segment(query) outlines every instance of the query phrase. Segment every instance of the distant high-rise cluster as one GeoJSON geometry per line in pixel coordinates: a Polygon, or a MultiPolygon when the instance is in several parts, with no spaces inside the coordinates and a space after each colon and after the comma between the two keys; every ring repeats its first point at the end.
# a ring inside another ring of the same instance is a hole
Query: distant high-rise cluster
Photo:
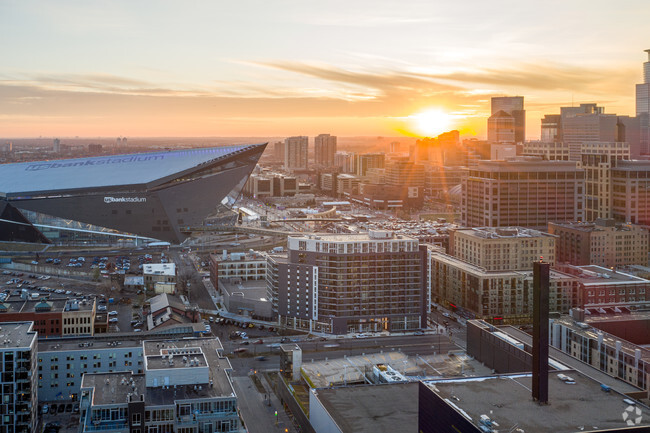
{"type": "Polygon", "coordinates": [[[116,147],[118,148],[123,147],[127,147],[127,138],[125,137],[118,137],[116,140],[116,147]]]}

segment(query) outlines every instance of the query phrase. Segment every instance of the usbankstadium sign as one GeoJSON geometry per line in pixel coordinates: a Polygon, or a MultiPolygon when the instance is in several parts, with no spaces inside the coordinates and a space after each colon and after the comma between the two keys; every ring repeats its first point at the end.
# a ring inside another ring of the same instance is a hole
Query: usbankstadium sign
{"type": "Polygon", "coordinates": [[[38,171],[58,168],[73,167],[99,166],[104,165],[122,163],[162,160],[166,157],[163,155],[135,155],[133,156],[127,156],[111,158],[106,158],[88,159],[83,161],[67,162],[44,162],[33,164],[29,164],[25,169],[25,171],[38,171]]]}
{"type": "Polygon", "coordinates": [[[147,201],[146,197],[110,197],[106,196],[105,198],[104,196],[104,203],[110,204],[111,203],[142,203],[147,201]]]}

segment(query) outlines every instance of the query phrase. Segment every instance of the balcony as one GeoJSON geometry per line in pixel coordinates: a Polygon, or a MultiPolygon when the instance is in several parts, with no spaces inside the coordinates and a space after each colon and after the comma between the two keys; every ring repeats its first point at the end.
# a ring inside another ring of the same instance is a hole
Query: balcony
{"type": "Polygon", "coordinates": [[[109,431],[113,430],[118,431],[118,430],[129,429],[127,421],[112,421],[110,422],[104,422],[93,424],[88,425],[84,425],[84,431],[109,431]]]}

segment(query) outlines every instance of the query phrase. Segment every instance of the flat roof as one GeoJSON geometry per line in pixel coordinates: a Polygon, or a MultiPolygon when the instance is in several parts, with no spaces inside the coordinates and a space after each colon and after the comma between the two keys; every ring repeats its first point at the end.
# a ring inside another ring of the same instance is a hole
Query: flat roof
{"type": "MultiPolygon", "coordinates": [[[[639,392],[638,388],[605,373],[596,368],[573,357],[550,345],[549,346],[549,357],[554,359],[567,366],[589,377],[598,382],[609,386],[613,389],[621,393],[639,392]]],[[[524,343],[528,346],[532,348],[532,336],[512,326],[504,326],[497,329],[524,343]]]]}
{"type": "MultiPolygon", "coordinates": [[[[558,433],[612,429],[628,427],[622,415],[630,405],[622,400],[627,397],[614,391],[605,392],[601,389],[600,384],[581,373],[572,371],[564,373],[575,380],[573,384],[568,384],[557,377],[561,373],[550,372],[548,381],[549,387],[549,404],[541,405],[532,400],[532,374],[517,374],[474,378],[430,380],[421,382],[451,406],[478,427],[481,415],[487,415],[499,425],[498,430],[508,431],[514,425],[526,432],[547,432],[558,433]]],[[[637,404],[642,414],[644,425],[650,422],[650,409],[637,404]]]]}
{"type": "Polygon", "coordinates": [[[261,144],[229,146],[140,153],[69,159],[6,164],[0,164],[0,196],[17,196],[49,191],[100,188],[116,186],[147,184],[226,157],[239,152],[261,146],[261,144]]]}
{"type": "MultiPolygon", "coordinates": [[[[188,351],[198,348],[204,356],[204,360],[209,369],[210,384],[204,384],[196,383],[196,390],[194,385],[178,385],[172,389],[152,388],[147,388],[146,402],[151,405],[162,404],[173,404],[175,400],[190,398],[206,398],[235,395],[234,391],[227,372],[232,369],[229,359],[223,356],[223,346],[218,338],[188,338],[172,341],[147,341],[143,342],[144,354],[147,358],[160,355],[165,351],[169,353],[188,351]]],[[[175,363],[182,365],[182,355],[174,355],[175,363]]]]}
{"type": "Polygon", "coordinates": [[[315,395],[340,429],[344,432],[365,433],[396,432],[416,432],[418,427],[418,382],[407,383],[355,386],[314,390],[315,395]]]}
{"type": "Polygon", "coordinates": [[[578,266],[574,267],[583,272],[578,277],[581,282],[585,285],[619,284],[624,283],[650,283],[650,281],[636,276],[618,271],[614,271],[610,269],[595,265],[587,265],[583,266],[578,266]]]}
{"type": "Polygon", "coordinates": [[[259,300],[262,298],[267,299],[267,286],[265,280],[255,280],[243,281],[237,284],[228,282],[226,278],[221,278],[218,283],[220,287],[227,291],[229,295],[233,295],[235,293],[242,293],[244,298],[247,299],[259,300]]]}
{"type": "Polygon", "coordinates": [[[143,265],[143,274],[147,275],[149,274],[158,275],[175,276],[175,271],[176,267],[175,263],[150,263],[143,265]]]}
{"type": "Polygon", "coordinates": [[[0,323],[0,341],[4,343],[0,348],[1,350],[9,349],[11,350],[19,348],[30,348],[36,337],[36,332],[32,330],[33,322],[29,321],[23,322],[8,322],[0,323]]]}
{"type": "Polygon", "coordinates": [[[129,394],[133,394],[140,395],[145,393],[145,376],[142,374],[134,374],[128,370],[124,372],[104,373],[89,373],[83,374],[81,388],[94,388],[92,405],[100,405],[127,404],[129,394]]]}

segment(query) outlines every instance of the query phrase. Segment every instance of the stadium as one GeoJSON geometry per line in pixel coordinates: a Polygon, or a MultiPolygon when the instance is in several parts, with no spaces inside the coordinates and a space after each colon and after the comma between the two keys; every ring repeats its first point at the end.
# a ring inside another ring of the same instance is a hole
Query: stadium
{"type": "Polygon", "coordinates": [[[41,161],[0,165],[0,241],[40,243],[62,243],[67,239],[94,239],[98,237],[143,238],[179,244],[186,239],[183,228],[201,225],[206,217],[214,214],[219,207],[230,207],[239,196],[250,174],[267,146],[263,144],[202,148],[60,160],[41,161]]]}

